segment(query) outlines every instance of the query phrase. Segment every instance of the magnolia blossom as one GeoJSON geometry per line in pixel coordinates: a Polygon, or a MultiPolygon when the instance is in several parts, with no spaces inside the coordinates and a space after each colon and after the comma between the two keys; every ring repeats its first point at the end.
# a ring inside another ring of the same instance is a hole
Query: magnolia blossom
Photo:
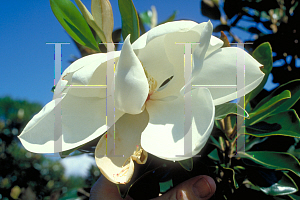
{"type": "Polygon", "coordinates": [[[211,22],[207,22],[199,24],[192,21],[179,21],[168,23],[155,27],[131,44],[128,36],[125,40],[121,51],[111,52],[107,54],[96,54],[84,57],[75,62],[63,73],[59,83],[62,89],[55,92],[53,100],[44,107],[26,126],[19,138],[27,150],[39,153],[55,153],[55,141],[61,139],[63,151],[76,148],[102,135],[106,130],[106,89],[100,87],[66,87],[70,85],[106,85],[106,79],[107,57],[113,57],[116,63],[115,76],[115,88],[106,88],[114,89],[115,107],[115,131],[111,131],[99,140],[95,152],[96,162],[103,175],[112,182],[122,184],[129,182],[134,170],[134,161],[140,164],[147,162],[147,152],[165,160],[178,161],[187,159],[187,155],[194,155],[200,152],[208,139],[214,124],[214,106],[230,101],[241,96],[234,88],[213,88],[195,87],[190,91],[184,91],[185,84],[200,85],[236,85],[237,57],[242,52],[245,62],[245,95],[254,89],[262,80],[264,75],[258,68],[262,65],[240,48],[230,47],[222,48],[223,42],[219,39],[211,35],[213,28],[211,22]],[[184,46],[175,43],[199,43],[192,46],[192,75],[188,81],[184,79],[184,46]],[[54,138],[55,108],[61,105],[61,113],[62,135],[54,138]],[[185,123],[185,99],[187,95],[191,96],[191,123],[188,127],[185,123]],[[185,148],[184,137],[187,128],[191,131],[192,139],[189,148],[185,148]],[[106,140],[114,138],[114,148],[107,153],[106,140]]]}

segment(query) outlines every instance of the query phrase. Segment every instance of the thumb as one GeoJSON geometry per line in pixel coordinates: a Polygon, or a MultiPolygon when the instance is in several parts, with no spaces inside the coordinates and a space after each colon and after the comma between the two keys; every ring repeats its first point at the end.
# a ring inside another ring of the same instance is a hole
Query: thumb
{"type": "Polygon", "coordinates": [[[208,200],[214,193],[216,189],[216,185],[214,181],[211,177],[205,175],[201,175],[201,176],[194,177],[178,185],[177,186],[161,196],[151,200],[167,200],[171,199],[182,200],[208,200]]]}

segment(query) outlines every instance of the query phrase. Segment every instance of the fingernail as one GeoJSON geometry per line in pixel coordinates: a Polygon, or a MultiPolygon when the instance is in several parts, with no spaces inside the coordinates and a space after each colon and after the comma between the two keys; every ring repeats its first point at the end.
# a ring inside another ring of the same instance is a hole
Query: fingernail
{"type": "Polygon", "coordinates": [[[205,178],[201,178],[195,183],[194,183],[193,187],[193,191],[195,195],[201,198],[204,198],[211,194],[211,188],[208,182],[205,178]]]}

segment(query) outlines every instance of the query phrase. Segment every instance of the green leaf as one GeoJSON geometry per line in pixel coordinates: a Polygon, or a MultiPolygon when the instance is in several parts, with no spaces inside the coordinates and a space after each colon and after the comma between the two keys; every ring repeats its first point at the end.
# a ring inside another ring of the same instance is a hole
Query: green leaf
{"type": "Polygon", "coordinates": [[[279,111],[283,111],[278,106],[279,102],[285,99],[291,98],[291,92],[288,90],[286,90],[279,94],[280,95],[275,96],[268,101],[263,104],[261,104],[257,105],[253,111],[253,112],[250,113],[250,120],[249,118],[246,122],[245,121],[246,125],[251,125],[262,120],[267,117],[273,115],[274,113],[278,113],[278,109],[279,111]]]}
{"type": "Polygon", "coordinates": [[[248,159],[266,168],[277,170],[286,170],[290,171],[294,173],[298,176],[300,176],[300,167],[299,162],[293,155],[286,153],[279,152],[259,151],[253,151],[251,152],[238,152],[238,156],[239,156],[243,158],[248,159]]]}
{"type": "Polygon", "coordinates": [[[299,118],[297,114],[294,109],[293,111],[292,109],[290,110],[273,115],[267,118],[262,121],[255,124],[251,126],[247,126],[246,129],[246,133],[244,134],[252,135],[258,137],[263,137],[275,135],[289,136],[292,137],[300,138],[300,122],[299,118]]]}
{"type": "Polygon", "coordinates": [[[290,147],[287,151],[287,153],[289,153],[295,156],[296,158],[300,159],[300,149],[299,148],[295,148],[295,145],[294,145],[290,146],[290,147]]]}
{"type": "Polygon", "coordinates": [[[174,21],[175,18],[177,14],[177,11],[174,11],[172,15],[167,19],[159,24],[160,25],[165,23],[174,21]]]}
{"type": "MultiPolygon", "coordinates": [[[[249,150],[255,145],[265,141],[267,138],[260,138],[256,137],[254,138],[249,141],[246,140],[245,147],[245,151],[248,151],[249,150]]],[[[247,134],[249,135],[250,135],[252,134],[247,134]]],[[[248,133],[244,133],[246,134],[248,133]]]]}
{"type": "Polygon", "coordinates": [[[69,0],[50,0],[50,5],[53,12],[57,19],[70,36],[77,42],[82,45],[92,49],[99,52],[99,49],[96,41],[87,23],[74,4],[69,0]]]}
{"type": "Polygon", "coordinates": [[[258,95],[263,88],[273,67],[273,63],[272,50],[270,43],[266,42],[260,45],[253,51],[252,55],[257,61],[263,65],[264,65],[262,69],[261,70],[265,75],[262,81],[253,91],[249,93],[245,96],[245,100],[246,104],[250,102],[254,97],[258,95]]]}
{"type": "Polygon", "coordinates": [[[269,187],[260,187],[260,191],[261,189],[265,194],[275,196],[280,195],[284,195],[291,194],[298,191],[298,188],[296,184],[290,176],[286,173],[284,173],[284,174],[280,180],[276,183],[272,185],[269,187]]]}
{"type": "Polygon", "coordinates": [[[63,200],[76,199],[80,197],[77,195],[77,189],[73,189],[69,191],[62,196],[64,197],[59,198],[59,200],[63,200]]]}
{"type": "Polygon", "coordinates": [[[260,114],[261,113],[265,111],[276,104],[278,102],[284,99],[287,99],[291,97],[291,92],[288,90],[284,90],[283,92],[278,95],[271,98],[270,100],[263,104],[259,103],[252,111],[250,114],[250,117],[254,115],[260,114]]]}
{"type": "Polygon", "coordinates": [[[68,157],[69,157],[69,155],[73,152],[77,150],[83,146],[85,145],[80,145],[82,146],[79,146],[75,148],[65,151],[59,153],[59,155],[62,159],[68,157]]]}
{"type": "Polygon", "coordinates": [[[293,200],[299,200],[300,198],[300,196],[297,194],[289,194],[288,196],[293,200]]]}
{"type": "Polygon", "coordinates": [[[288,90],[291,92],[291,98],[281,101],[275,106],[277,106],[277,110],[274,114],[290,109],[299,99],[300,97],[300,79],[296,79],[289,82],[280,86],[277,88],[269,95],[260,102],[257,106],[260,106],[266,103],[276,96],[283,92],[283,91],[288,90]]]}
{"type": "Polygon", "coordinates": [[[220,149],[221,149],[221,147],[218,141],[211,135],[210,134],[210,139],[214,145],[220,149]]]}
{"type": "Polygon", "coordinates": [[[131,35],[130,38],[131,43],[133,43],[140,35],[139,21],[137,12],[132,1],[133,0],[118,0],[119,8],[122,20],[122,34],[124,41],[129,34],[131,35]]]}
{"type": "Polygon", "coordinates": [[[214,149],[209,155],[208,153],[208,157],[213,160],[218,161],[220,161],[218,154],[218,153],[217,149],[214,149]]]}
{"type": "Polygon", "coordinates": [[[51,89],[51,93],[52,91],[54,93],[56,86],[55,84],[51,89]]]}
{"type": "Polygon", "coordinates": [[[224,119],[227,115],[232,114],[237,114],[241,116],[248,118],[249,116],[248,114],[242,107],[235,103],[223,103],[225,104],[215,106],[215,120],[219,120],[224,119]],[[244,115],[240,115],[242,113],[244,113],[244,115]]]}
{"type": "Polygon", "coordinates": [[[215,20],[219,20],[221,16],[221,14],[219,8],[217,3],[216,5],[213,1],[209,0],[202,0],[201,3],[201,11],[202,15],[203,15],[211,19],[215,20]]]}
{"type": "Polygon", "coordinates": [[[193,169],[193,158],[190,158],[185,160],[179,161],[178,160],[179,163],[185,170],[190,171],[193,169]]]}
{"type": "Polygon", "coordinates": [[[168,190],[173,187],[173,182],[171,178],[169,181],[163,182],[159,182],[160,190],[161,193],[163,193],[167,191],[168,190]]]}
{"type": "Polygon", "coordinates": [[[152,11],[148,10],[147,11],[140,13],[139,16],[141,20],[141,22],[150,26],[151,25],[151,21],[152,11]]]}

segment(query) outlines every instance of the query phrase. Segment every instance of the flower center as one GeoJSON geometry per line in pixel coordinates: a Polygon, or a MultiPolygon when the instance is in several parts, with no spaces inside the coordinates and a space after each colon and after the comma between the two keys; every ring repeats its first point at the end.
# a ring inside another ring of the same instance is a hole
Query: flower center
{"type": "Polygon", "coordinates": [[[150,99],[150,96],[154,93],[156,88],[157,88],[157,82],[147,71],[143,66],[144,71],[148,81],[149,87],[149,93],[147,97],[146,102],[150,99]]]}

